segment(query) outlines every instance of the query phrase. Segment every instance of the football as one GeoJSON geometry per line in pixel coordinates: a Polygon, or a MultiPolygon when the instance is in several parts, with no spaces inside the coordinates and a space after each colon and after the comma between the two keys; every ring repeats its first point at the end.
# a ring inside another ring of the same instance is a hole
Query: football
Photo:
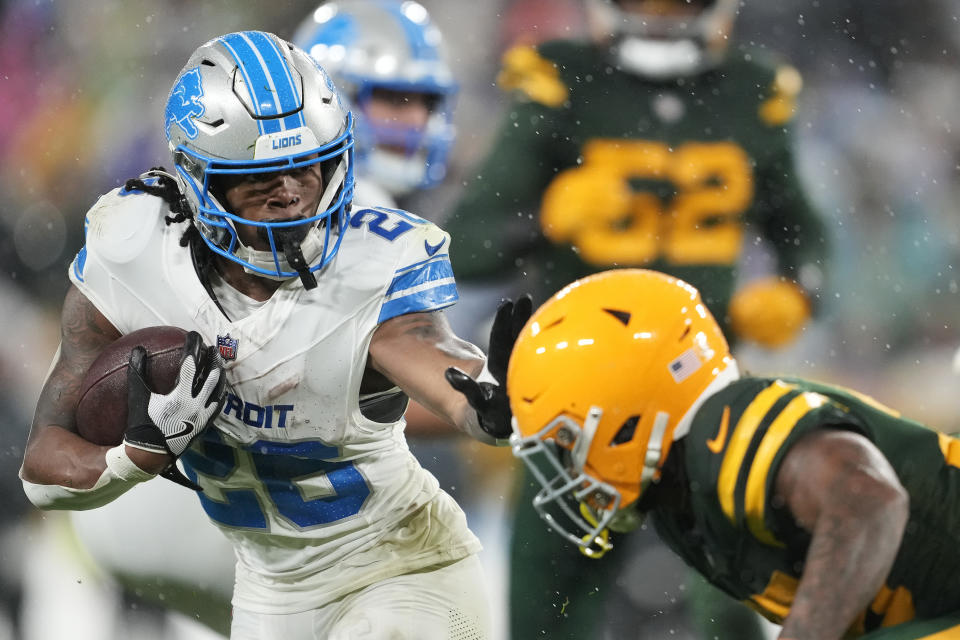
{"type": "Polygon", "coordinates": [[[130,351],[139,344],[146,349],[147,355],[145,364],[147,384],[152,391],[164,394],[170,392],[175,385],[179,371],[186,331],[173,326],[156,326],[138,330],[123,336],[106,347],[88,369],[81,383],[80,398],[76,413],[76,422],[79,435],[93,444],[115,446],[121,443],[127,426],[128,407],[127,402],[127,373],[130,351]]]}

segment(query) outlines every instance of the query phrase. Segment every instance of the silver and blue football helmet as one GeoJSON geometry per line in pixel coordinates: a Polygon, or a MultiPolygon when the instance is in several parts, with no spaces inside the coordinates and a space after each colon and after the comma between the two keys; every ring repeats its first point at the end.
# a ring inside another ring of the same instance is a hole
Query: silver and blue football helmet
{"type": "Polygon", "coordinates": [[[446,175],[449,151],[455,136],[453,122],[454,102],[458,88],[449,65],[442,37],[423,6],[410,0],[337,0],[320,5],[297,29],[293,40],[329,72],[357,115],[356,128],[358,174],[371,179],[393,195],[399,196],[438,184],[446,175]],[[430,98],[431,114],[424,130],[375,123],[364,116],[365,106],[376,88],[424,94],[430,98]],[[405,148],[405,153],[378,148],[378,144],[405,148]]]}
{"type": "Polygon", "coordinates": [[[281,280],[299,276],[307,288],[315,286],[315,273],[329,263],[338,250],[346,229],[354,186],[352,117],[325,71],[304,52],[273,34],[248,30],[215,38],[195,50],[178,76],[169,95],[165,112],[165,129],[179,180],[203,240],[212,251],[243,266],[249,274],[281,280]],[[319,206],[312,216],[286,221],[249,221],[227,210],[217,187],[218,177],[241,174],[267,174],[295,169],[318,164],[324,181],[319,206]],[[270,251],[257,250],[242,243],[236,231],[243,225],[252,226],[269,243],[270,251]]]}

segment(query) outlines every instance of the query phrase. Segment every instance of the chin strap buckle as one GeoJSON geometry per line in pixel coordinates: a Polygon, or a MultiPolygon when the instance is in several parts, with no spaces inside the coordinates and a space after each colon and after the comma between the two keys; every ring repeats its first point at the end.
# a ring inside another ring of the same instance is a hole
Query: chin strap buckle
{"type": "MultiPolygon", "coordinates": [[[[589,533],[583,536],[581,540],[584,544],[578,547],[582,554],[591,559],[598,559],[604,556],[614,546],[609,541],[609,529],[603,528],[598,535],[593,536],[589,533]]],[[[580,513],[589,524],[595,527],[600,523],[587,504],[580,502],[580,513]]]]}
{"type": "Polygon", "coordinates": [[[274,232],[278,239],[284,255],[288,263],[298,274],[302,282],[305,289],[309,290],[317,287],[317,281],[314,275],[310,270],[303,255],[300,243],[302,233],[291,229],[290,231],[282,230],[277,230],[274,232]]]}

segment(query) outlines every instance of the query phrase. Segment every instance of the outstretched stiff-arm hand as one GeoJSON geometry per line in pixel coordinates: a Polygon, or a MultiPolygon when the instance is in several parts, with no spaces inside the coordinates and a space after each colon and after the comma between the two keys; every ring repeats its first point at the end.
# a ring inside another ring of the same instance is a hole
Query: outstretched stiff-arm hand
{"type": "MultiPolygon", "coordinates": [[[[398,386],[412,399],[440,418],[472,437],[491,444],[497,443],[496,433],[509,434],[509,409],[503,392],[490,382],[476,382],[475,378],[481,375],[485,362],[482,350],[454,334],[441,311],[406,314],[392,318],[380,325],[374,333],[369,349],[368,366],[398,386]],[[453,386],[448,377],[448,371],[454,371],[454,378],[468,390],[466,394],[453,386]],[[468,399],[472,397],[485,412],[484,418],[468,399]]],[[[514,330],[511,318],[530,315],[530,303],[519,304],[518,314],[514,312],[512,302],[506,312],[502,308],[494,325],[492,343],[499,346],[492,355],[489,367],[492,374],[504,380],[510,348],[525,319],[514,330]]]]}
{"type": "Polygon", "coordinates": [[[532,313],[532,299],[528,294],[519,298],[516,303],[507,299],[500,304],[492,327],[486,368],[492,381],[482,374],[476,379],[454,367],[447,368],[445,375],[450,385],[463,394],[475,412],[480,428],[487,434],[498,440],[508,438],[511,432],[511,413],[506,388],[507,367],[514,343],[532,313]]]}

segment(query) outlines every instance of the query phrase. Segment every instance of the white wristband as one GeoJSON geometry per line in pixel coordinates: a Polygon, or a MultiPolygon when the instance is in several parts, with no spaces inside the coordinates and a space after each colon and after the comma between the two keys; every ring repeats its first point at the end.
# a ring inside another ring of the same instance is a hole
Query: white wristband
{"type": "Polygon", "coordinates": [[[77,489],[55,485],[35,484],[21,478],[25,493],[32,504],[41,509],[87,510],[109,503],[137,484],[150,479],[156,476],[137,467],[126,454],[125,445],[121,444],[107,451],[106,456],[106,467],[94,485],[88,489],[77,489]]]}
{"type": "MultiPolygon", "coordinates": [[[[155,475],[143,470],[139,467],[131,460],[126,452],[126,444],[122,443],[106,452],[106,461],[108,469],[113,472],[117,479],[125,481],[142,482],[155,477],[155,475]]],[[[98,483],[104,478],[102,475],[98,483]]]]}

